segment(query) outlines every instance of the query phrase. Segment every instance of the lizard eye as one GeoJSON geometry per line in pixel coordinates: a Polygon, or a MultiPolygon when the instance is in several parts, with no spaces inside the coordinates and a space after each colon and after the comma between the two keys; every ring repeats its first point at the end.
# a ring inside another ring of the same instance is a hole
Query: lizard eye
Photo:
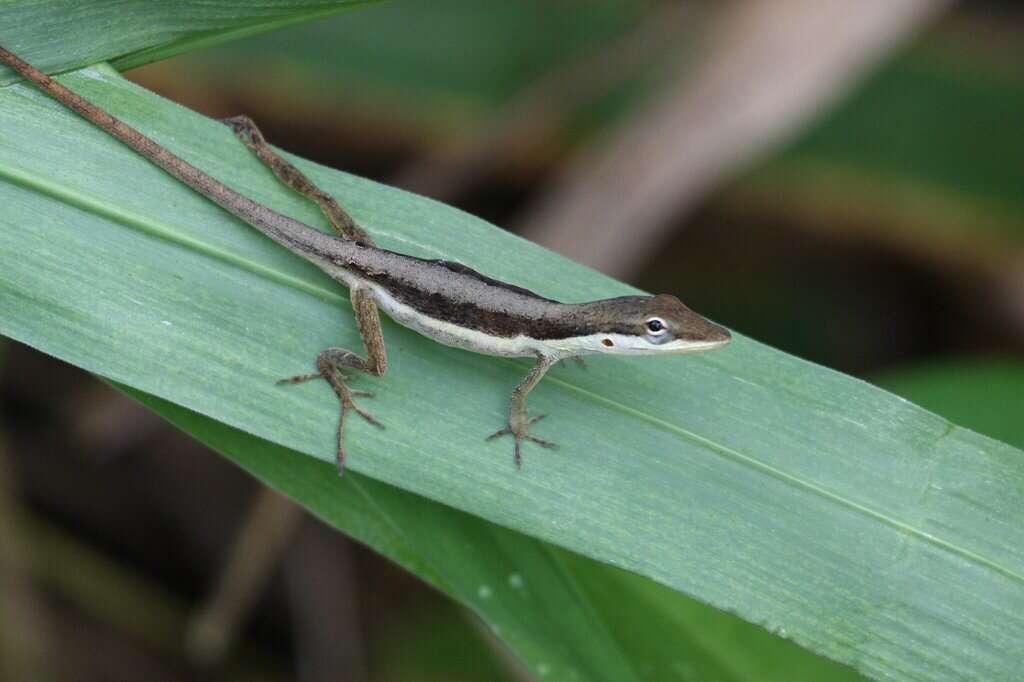
{"type": "Polygon", "coordinates": [[[667,331],[667,325],[659,318],[652,318],[646,321],[646,327],[651,334],[658,335],[662,334],[667,331]]]}

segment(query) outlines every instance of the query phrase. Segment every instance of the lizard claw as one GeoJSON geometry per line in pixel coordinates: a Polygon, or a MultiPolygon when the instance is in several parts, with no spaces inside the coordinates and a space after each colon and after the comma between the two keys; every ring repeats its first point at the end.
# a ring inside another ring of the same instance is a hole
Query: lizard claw
{"type": "Polygon", "coordinates": [[[372,397],[372,392],[358,391],[351,391],[348,400],[342,400],[342,410],[351,409],[358,414],[369,423],[380,428],[384,428],[384,425],[375,417],[370,413],[362,409],[352,400],[351,396],[357,396],[372,397]]]}

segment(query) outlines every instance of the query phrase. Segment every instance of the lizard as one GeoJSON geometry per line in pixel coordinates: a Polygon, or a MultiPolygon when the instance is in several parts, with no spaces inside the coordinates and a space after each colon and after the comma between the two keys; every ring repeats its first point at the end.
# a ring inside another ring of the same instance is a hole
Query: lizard
{"type": "Polygon", "coordinates": [[[556,444],[531,433],[530,427],[546,415],[529,417],[525,399],[556,362],[589,354],[638,355],[682,354],[717,349],[731,342],[731,332],[692,311],[672,294],[630,295],[579,303],[563,303],[482,274],[462,264],[446,260],[428,260],[380,248],[340,204],[270,146],[254,123],[244,115],[222,121],[285,185],[316,202],[337,234],[328,234],[256,202],[219,181],[1,46],[0,60],[43,91],[199,193],[347,287],[366,356],[335,346],[322,351],[315,359],[316,371],[280,380],[280,385],[324,378],[340,401],[335,458],[339,474],[345,471],[344,429],[347,415],[352,411],[379,428],[383,423],[356,403],[355,398],[372,396],[370,392],[352,390],[344,370],[352,370],[379,377],[387,373],[387,358],[379,311],[385,312],[391,319],[439,343],[492,356],[534,358],[533,366],[512,392],[505,426],[486,439],[509,435],[513,438],[515,467],[522,468],[522,443],[531,442],[549,449],[556,444]]]}

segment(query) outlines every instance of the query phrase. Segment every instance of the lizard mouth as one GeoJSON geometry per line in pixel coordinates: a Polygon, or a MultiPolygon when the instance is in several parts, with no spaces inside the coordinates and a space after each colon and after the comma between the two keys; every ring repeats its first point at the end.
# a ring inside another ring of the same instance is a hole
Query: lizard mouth
{"type": "Polygon", "coordinates": [[[666,345],[666,352],[681,354],[686,353],[707,351],[722,347],[730,343],[732,338],[731,333],[725,328],[705,320],[707,327],[699,339],[677,339],[666,345]]]}
{"type": "Polygon", "coordinates": [[[712,350],[727,345],[730,341],[729,337],[724,339],[715,339],[696,341],[676,341],[668,345],[665,349],[666,353],[677,354],[681,354],[706,351],[712,350]]]}

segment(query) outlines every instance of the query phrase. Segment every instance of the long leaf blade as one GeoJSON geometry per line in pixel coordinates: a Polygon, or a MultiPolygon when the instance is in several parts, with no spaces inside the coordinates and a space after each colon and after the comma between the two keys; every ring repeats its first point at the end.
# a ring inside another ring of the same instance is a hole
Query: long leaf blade
{"type": "Polygon", "coordinates": [[[685,680],[726,682],[807,679],[840,681],[862,679],[851,670],[810,654],[730,615],[714,611],[652,581],[618,570],[355,473],[340,481],[329,465],[292,452],[160,399],[120,387],[135,398],[275,488],[297,500],[322,519],[412,571],[474,612],[540,676],[572,680],[685,680]]]}
{"type": "MultiPolygon", "coordinates": [[[[896,675],[906,679],[1008,678],[1022,661],[1017,643],[1024,631],[1024,462],[1021,451],[962,429],[878,389],[740,338],[726,350],[689,359],[596,360],[586,373],[568,367],[545,381],[530,399],[535,412],[554,411],[541,432],[562,442],[559,452],[527,451],[524,472],[513,470],[508,443],[483,444],[482,437],[501,423],[507,392],[526,367],[442,348],[390,323],[385,329],[393,372],[379,382],[374,410],[389,426],[384,432],[354,422],[348,438],[353,471],[660,581],[875,676],[896,675]]],[[[0,199],[0,321],[3,333],[101,374],[279,444],[327,460],[332,454],[336,405],[323,385],[277,388],[272,380],[295,373],[324,345],[359,346],[341,291],[311,267],[277,248],[34,91],[18,85],[0,92],[0,199]]],[[[300,162],[388,247],[421,256],[454,258],[496,276],[569,301],[628,293],[628,288],[447,207],[379,185],[300,162]]],[[[161,101],[104,72],[92,70],[67,78],[68,83],[253,198],[319,225],[316,211],[285,190],[221,126],[161,101]]]]}

